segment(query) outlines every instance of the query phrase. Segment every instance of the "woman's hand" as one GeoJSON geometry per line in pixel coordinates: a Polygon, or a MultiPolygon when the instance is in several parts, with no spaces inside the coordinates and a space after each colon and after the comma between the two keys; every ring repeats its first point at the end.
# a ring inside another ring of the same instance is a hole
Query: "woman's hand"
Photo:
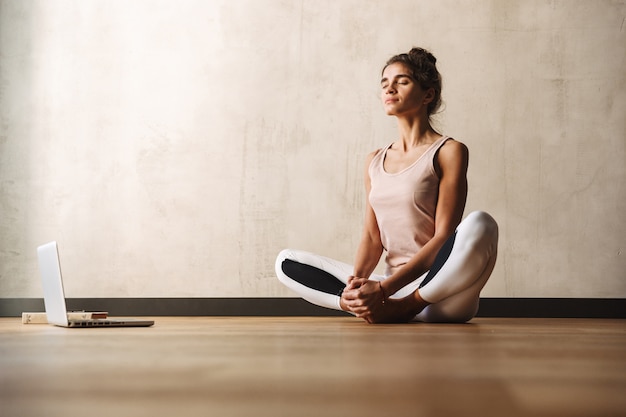
{"type": "Polygon", "coordinates": [[[381,282],[352,276],[348,279],[348,283],[342,294],[342,302],[347,308],[351,312],[371,324],[376,323],[406,323],[413,319],[422,309],[426,307],[429,303],[423,300],[417,291],[406,297],[399,299],[386,298],[381,282]]]}
{"type": "Polygon", "coordinates": [[[371,323],[375,321],[375,317],[381,315],[381,309],[385,300],[383,291],[380,282],[352,276],[348,280],[347,285],[342,294],[343,303],[347,306],[350,311],[360,318],[362,318],[371,323]]]}

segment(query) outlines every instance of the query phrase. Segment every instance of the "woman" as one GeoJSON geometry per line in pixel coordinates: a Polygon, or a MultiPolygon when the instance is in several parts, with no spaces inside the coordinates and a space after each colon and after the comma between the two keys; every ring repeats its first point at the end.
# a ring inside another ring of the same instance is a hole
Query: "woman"
{"type": "Polygon", "coordinates": [[[474,212],[461,221],[467,197],[467,182],[468,150],[461,142],[435,132],[429,118],[439,108],[441,99],[441,77],[436,67],[436,58],[423,48],[413,48],[409,53],[396,55],[388,61],[382,71],[381,98],[386,113],[397,118],[399,135],[395,142],[370,154],[366,159],[365,184],[367,198],[364,228],[353,266],[303,251],[283,250],[276,259],[276,273],[281,282],[314,304],[349,312],[371,323],[419,321],[432,322],[464,322],[473,318],[478,309],[479,295],[494,267],[497,254],[498,227],[492,217],[483,212],[474,212]],[[385,276],[373,273],[384,250],[387,254],[385,276]]]}

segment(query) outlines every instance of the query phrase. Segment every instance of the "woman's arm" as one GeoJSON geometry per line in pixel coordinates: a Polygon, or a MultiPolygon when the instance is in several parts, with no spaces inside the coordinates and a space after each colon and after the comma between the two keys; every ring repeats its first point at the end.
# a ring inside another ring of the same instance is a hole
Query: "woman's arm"
{"type": "Polygon", "coordinates": [[[369,202],[369,196],[371,189],[371,182],[369,174],[369,167],[376,152],[372,152],[366,159],[364,177],[366,196],[366,209],[362,236],[355,257],[353,276],[363,278],[368,278],[377,266],[383,251],[383,247],[375,214],[369,202]]]}

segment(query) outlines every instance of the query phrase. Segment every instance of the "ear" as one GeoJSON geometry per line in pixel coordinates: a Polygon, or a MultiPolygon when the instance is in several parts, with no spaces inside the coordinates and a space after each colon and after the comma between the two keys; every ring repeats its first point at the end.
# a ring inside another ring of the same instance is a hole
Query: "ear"
{"type": "Polygon", "coordinates": [[[433,101],[435,97],[435,92],[434,88],[430,88],[426,91],[423,102],[426,105],[433,101]]]}

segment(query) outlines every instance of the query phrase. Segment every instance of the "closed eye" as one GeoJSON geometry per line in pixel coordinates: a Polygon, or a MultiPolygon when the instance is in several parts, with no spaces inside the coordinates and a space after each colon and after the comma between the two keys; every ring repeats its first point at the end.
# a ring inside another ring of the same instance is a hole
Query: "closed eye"
{"type": "MultiPolygon", "coordinates": [[[[393,84],[407,85],[410,84],[412,80],[410,76],[406,74],[400,74],[396,76],[393,78],[392,83],[393,84]]],[[[387,78],[383,78],[381,81],[381,88],[384,89],[388,88],[390,84],[390,82],[387,78]]]]}

